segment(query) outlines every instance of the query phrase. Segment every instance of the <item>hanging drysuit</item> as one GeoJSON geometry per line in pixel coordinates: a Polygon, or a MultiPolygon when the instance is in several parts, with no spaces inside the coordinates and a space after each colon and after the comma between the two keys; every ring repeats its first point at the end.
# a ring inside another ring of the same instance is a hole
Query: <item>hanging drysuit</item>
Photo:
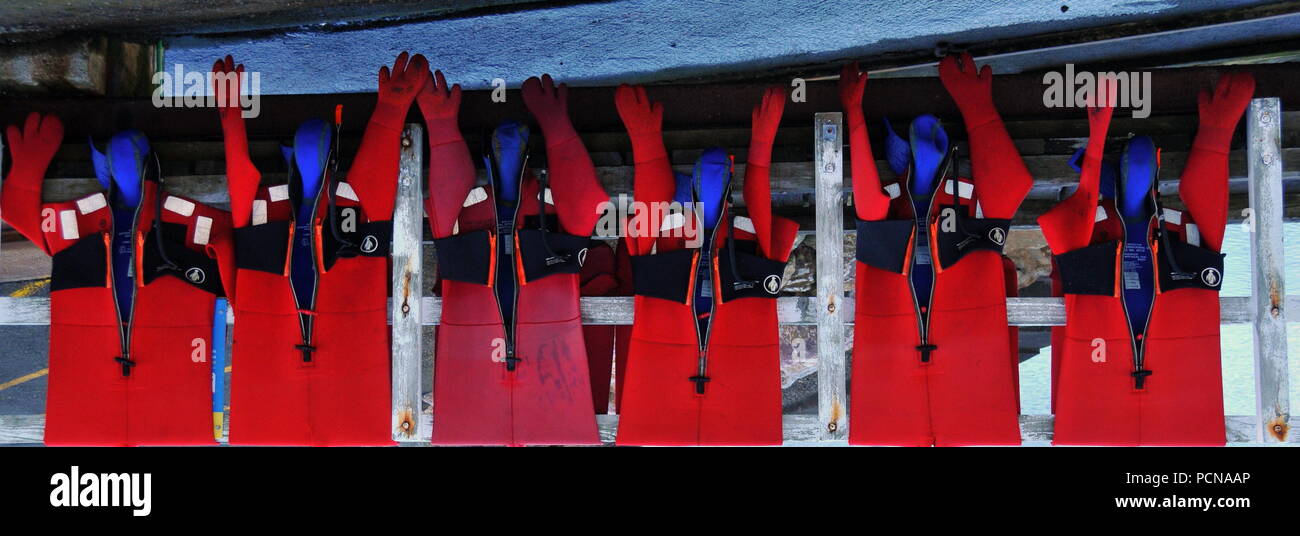
{"type": "Polygon", "coordinates": [[[748,217],[732,215],[729,200],[733,164],[721,148],[703,152],[681,196],[662,141],[662,104],[649,102],[644,87],[621,86],[616,92],[616,105],[632,142],[635,165],[634,199],[639,206],[629,225],[627,242],[632,258],[635,309],[617,441],[621,445],[766,445],[782,443],[779,339],[776,299],[798,226],[793,221],[772,215],[769,178],[771,148],[784,106],[785,93],[779,88],[768,89],[755,111],[743,190],[748,217]],[[685,210],[663,208],[679,197],[692,201],[685,210]]]}
{"type": "Polygon", "coordinates": [[[212,342],[214,300],[224,295],[234,273],[229,214],[162,191],[157,160],[140,131],[124,131],[111,138],[106,155],[91,145],[95,174],[105,190],[68,202],[41,203],[43,176],[62,138],[62,126],[56,117],[31,114],[22,131],[12,125],[7,132],[14,163],[2,192],[4,219],[51,256],[49,379],[44,442],[48,445],[197,445],[213,443],[211,350],[212,342]]]}
{"type": "MultiPolygon", "coordinates": [[[[337,174],[337,127],[318,120],[305,122],[296,132],[292,149],[284,151],[288,165],[288,184],[266,185],[249,158],[243,120],[237,107],[220,109],[227,150],[227,171],[235,230],[238,299],[232,301],[234,316],[230,444],[277,445],[390,445],[390,341],[387,321],[388,267],[401,132],[405,116],[416,91],[427,81],[427,64],[418,54],[408,62],[403,52],[390,75],[386,66],[380,72],[379,100],[345,182],[337,174]]],[[[236,71],[230,57],[213,68],[224,73],[236,71]]]]}
{"type": "Polygon", "coordinates": [[[1079,188],[1076,193],[1038,219],[1053,253],[1066,303],[1067,323],[1053,350],[1059,354],[1059,379],[1056,383],[1054,443],[1066,445],[1223,445],[1225,437],[1221,371],[1219,297],[1224,267],[1221,249],[1227,214],[1227,158],[1232,133],[1254,90],[1253,78],[1242,73],[1221,77],[1213,96],[1204,91],[1200,96],[1200,125],[1178,189],[1187,211],[1164,209],[1158,201],[1159,154],[1149,137],[1135,137],[1126,144],[1118,172],[1114,199],[1099,200],[1102,157],[1111,108],[1090,108],[1090,139],[1084,158],[1079,188]]]}
{"type": "Polygon", "coordinates": [[[851,383],[849,440],[850,444],[920,446],[1019,444],[1017,370],[1006,310],[1006,263],[1001,255],[1012,216],[1033,182],[992,103],[990,69],[986,66],[978,74],[969,55],[944,58],[939,69],[941,80],[960,109],[970,141],[971,179],[957,176],[956,151],[933,118],[922,118],[913,123],[911,157],[906,174],[896,182],[880,181],[868,141],[861,99],[867,77],[852,64],[841,74],[841,99],[847,114],[857,221],[855,338],[851,383]]]}
{"type": "Polygon", "coordinates": [[[475,187],[475,174],[467,146],[457,126],[460,87],[449,90],[440,72],[419,98],[430,132],[429,196],[426,207],[435,240],[443,303],[434,362],[432,443],[444,445],[512,445],[599,444],[579,310],[579,274],[601,206],[610,200],[597,180],[593,163],[567,116],[567,86],[556,87],[549,76],[528,79],[522,87],[523,100],[542,128],[549,167],[542,173],[528,168],[529,128],[510,121],[497,128],[484,146],[488,185],[475,187]]]}

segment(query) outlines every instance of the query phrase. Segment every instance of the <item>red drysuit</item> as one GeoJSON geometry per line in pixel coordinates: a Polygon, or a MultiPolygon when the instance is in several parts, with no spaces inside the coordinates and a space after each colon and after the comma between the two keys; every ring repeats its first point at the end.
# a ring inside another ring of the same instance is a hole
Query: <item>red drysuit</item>
{"type": "Polygon", "coordinates": [[[45,438],[46,445],[213,445],[211,347],[224,341],[212,341],[214,301],[229,288],[234,273],[229,214],[181,197],[165,194],[160,201],[157,181],[145,179],[132,230],[131,272],[134,288],[130,315],[121,319],[116,301],[110,251],[114,230],[108,192],[95,193],[74,201],[41,203],[42,179],[63,135],[62,125],[56,117],[31,114],[21,132],[11,125],[7,135],[15,162],[1,193],[4,219],[53,258],[50,299],[50,342],[45,438]]]}
{"type": "Polygon", "coordinates": [[[1155,294],[1144,336],[1134,336],[1124,304],[1120,255],[1126,229],[1113,200],[1098,201],[1100,169],[1111,108],[1089,109],[1090,136],[1077,192],[1038,219],[1055,259],[1066,304],[1067,323],[1053,345],[1060,376],[1055,383],[1055,445],[1223,445],[1225,440],[1220,344],[1219,289],[1222,283],[1223,256],[1220,251],[1226,225],[1228,188],[1227,157],[1233,130],[1253,94],[1254,82],[1248,74],[1229,74],[1220,79],[1214,94],[1200,94],[1200,125],[1178,189],[1187,211],[1161,209],[1152,189],[1148,243],[1153,259],[1155,294]]]}
{"type": "Polygon", "coordinates": [[[579,273],[601,205],[610,199],[596,179],[594,164],[568,118],[566,85],[555,86],[549,75],[527,80],[521,90],[526,104],[542,128],[548,161],[548,186],[524,164],[521,176],[500,179],[521,181],[513,227],[498,229],[497,202],[492,186],[474,187],[475,173],[467,146],[457,126],[460,86],[449,89],[440,72],[418,99],[430,131],[429,197],[426,206],[438,257],[443,304],[434,362],[433,444],[451,445],[599,444],[579,311],[579,273]],[[515,270],[514,309],[510,323],[504,320],[495,286],[499,270],[515,270]]]}
{"type": "MultiPolygon", "coordinates": [[[[694,301],[700,250],[686,243],[695,236],[660,236],[655,232],[628,233],[627,245],[633,257],[633,275],[636,282],[635,311],[617,441],[621,445],[764,445],[782,443],[779,338],[775,300],[798,227],[793,221],[772,215],[769,176],[771,148],[784,105],[785,92],[777,88],[767,90],[761,105],[755,108],[743,193],[749,217],[732,217],[726,201],[709,248],[714,300],[707,333],[699,333],[694,301]]],[[[661,136],[662,104],[650,102],[643,87],[622,86],[616,92],[616,103],[632,142],[635,162],[634,200],[638,203],[667,203],[673,200],[676,184],[661,136]]],[[[659,209],[647,205],[633,217],[632,229],[661,229],[652,215],[659,209]]]]}
{"type": "Polygon", "coordinates": [[[958,178],[955,172],[941,172],[923,231],[933,247],[933,284],[930,303],[917,303],[910,274],[917,229],[907,178],[887,184],[879,179],[868,141],[860,98],[867,79],[854,65],[847,66],[841,78],[841,98],[847,114],[858,229],[857,240],[855,339],[851,382],[849,443],[861,445],[927,446],[1020,444],[1016,359],[1008,359],[1012,333],[1007,324],[1005,270],[1001,252],[1011,218],[1033,182],[991,101],[991,71],[986,65],[978,74],[969,55],[945,58],[939,67],[941,79],[961,111],[970,141],[972,179],[958,178]]]}
{"type": "MultiPolygon", "coordinates": [[[[293,185],[264,185],[248,154],[244,124],[237,107],[220,109],[226,144],[227,172],[235,230],[237,278],[232,358],[230,444],[257,445],[392,445],[390,425],[390,340],[387,322],[388,252],[397,179],[401,132],[408,107],[428,77],[427,64],[419,54],[408,62],[405,52],[397,60],[391,76],[386,66],[380,72],[379,99],[345,183],[326,170],[312,223],[312,248],[317,278],[314,310],[299,310],[290,279],[290,245],[295,235],[293,185]]],[[[230,57],[214,66],[214,71],[236,72],[230,57]]]]}

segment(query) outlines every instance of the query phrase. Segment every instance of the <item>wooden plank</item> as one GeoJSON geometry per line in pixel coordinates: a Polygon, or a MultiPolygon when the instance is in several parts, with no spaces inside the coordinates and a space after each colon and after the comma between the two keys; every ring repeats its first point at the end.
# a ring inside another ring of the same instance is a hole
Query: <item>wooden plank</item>
{"type": "Polygon", "coordinates": [[[423,212],[422,196],[423,158],[423,130],[419,124],[407,124],[402,136],[398,183],[393,217],[392,266],[392,296],[389,306],[391,323],[392,375],[392,436],[395,441],[418,441],[420,437],[419,420],[423,382],[421,375],[422,345],[422,330],[421,321],[423,212]]]}
{"type": "MultiPolygon", "coordinates": [[[[1008,297],[1008,320],[1010,325],[1019,327],[1064,325],[1065,320],[1063,299],[1050,297],[1008,297]]],[[[633,318],[633,297],[582,297],[581,302],[582,323],[592,325],[631,325],[633,318]]],[[[49,321],[49,297],[12,298],[0,296],[0,325],[47,325],[49,321]]],[[[821,310],[816,297],[798,296],[785,296],[777,299],[778,320],[783,325],[817,326],[821,310]]],[[[1250,324],[1254,318],[1251,297],[1221,297],[1221,323],[1226,324],[1250,324]]],[[[420,299],[419,310],[420,323],[425,326],[438,325],[441,313],[441,298],[424,296],[420,299]]],[[[1300,294],[1285,297],[1286,322],[1300,322],[1300,294]]],[[[852,326],[855,306],[853,300],[846,300],[838,306],[846,326],[852,326]]]]}
{"type": "Polygon", "coordinates": [[[814,158],[816,213],[819,244],[828,244],[832,247],[817,247],[816,252],[816,292],[818,367],[818,440],[841,440],[847,438],[847,388],[843,304],[848,301],[844,289],[843,228],[843,126],[841,112],[815,113],[814,144],[814,158]]]}
{"type": "Polygon", "coordinates": [[[1252,287],[1255,339],[1254,346],[1257,412],[1257,441],[1265,443],[1285,442],[1289,434],[1289,399],[1284,272],[1283,227],[1283,200],[1281,146],[1281,108],[1278,98],[1252,99],[1246,115],[1250,186],[1249,197],[1254,219],[1251,232],[1252,287]]]}
{"type": "MultiPolygon", "coordinates": [[[[45,415],[0,415],[0,445],[25,444],[37,444],[42,443],[45,415]]],[[[823,428],[817,415],[783,415],[783,439],[786,446],[805,444],[833,446],[844,446],[848,443],[843,440],[821,440],[820,435],[823,428]]],[[[1257,445],[1255,416],[1245,415],[1225,416],[1228,444],[1236,446],[1257,445]]],[[[1052,438],[1053,419],[1052,415],[1021,415],[1020,420],[1022,440],[1027,443],[1039,443],[1050,442],[1052,438]]],[[[616,435],[619,419],[617,415],[595,415],[602,443],[613,444],[616,435]]],[[[421,417],[420,430],[430,430],[431,418],[427,414],[421,417]]],[[[1300,445],[1300,434],[1292,434],[1286,440],[1287,445],[1300,445]]],[[[1300,419],[1291,419],[1289,427],[1300,426],[1300,419]]],[[[428,441],[428,432],[423,432],[422,440],[428,441]]]]}

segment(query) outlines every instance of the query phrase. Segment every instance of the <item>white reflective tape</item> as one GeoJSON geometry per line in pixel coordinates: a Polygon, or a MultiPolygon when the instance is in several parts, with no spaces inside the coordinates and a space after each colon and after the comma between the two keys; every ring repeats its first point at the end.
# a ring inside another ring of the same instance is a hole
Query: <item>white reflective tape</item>
{"type": "Polygon", "coordinates": [[[254,200],[252,206],[251,225],[259,225],[267,223],[267,208],[268,202],[265,200],[254,200]]]}
{"type": "Polygon", "coordinates": [[[207,245],[209,241],[211,228],[213,221],[210,217],[198,216],[195,222],[193,243],[200,245],[207,245]]]}
{"type": "Polygon", "coordinates": [[[1168,223],[1175,225],[1181,225],[1181,211],[1165,208],[1163,210],[1163,214],[1164,220],[1168,223]]]}
{"type": "Polygon", "coordinates": [[[1094,222],[1098,222],[1106,220],[1108,217],[1107,213],[1104,207],[1098,205],[1095,215],[1094,222]]]}
{"type": "Polygon", "coordinates": [[[1201,244],[1201,239],[1198,226],[1193,223],[1189,223],[1184,226],[1185,240],[1189,245],[1200,246],[1201,244]]]}
{"type": "Polygon", "coordinates": [[[958,190],[961,198],[968,199],[972,198],[974,185],[970,183],[950,180],[945,181],[945,193],[951,195],[953,194],[953,183],[956,182],[959,184],[958,190]]]}
{"type": "Polygon", "coordinates": [[[469,207],[487,199],[487,195],[486,190],[482,187],[476,187],[470,190],[463,204],[463,207],[469,207]]]}
{"type": "Polygon", "coordinates": [[[978,200],[977,200],[975,204],[975,216],[978,220],[984,218],[984,214],[982,210],[982,206],[978,200]]]}
{"type": "Polygon", "coordinates": [[[898,198],[901,194],[901,186],[897,183],[892,183],[885,186],[884,190],[889,196],[892,199],[898,198]]]}
{"type": "Polygon", "coordinates": [[[336,195],[350,200],[355,202],[359,202],[359,199],[351,186],[346,182],[339,182],[336,191],[336,195]]]}
{"type": "Polygon", "coordinates": [[[544,203],[554,205],[553,201],[552,192],[549,187],[544,190],[542,196],[544,203]]]}
{"type": "Polygon", "coordinates": [[[734,229],[748,232],[752,234],[756,234],[755,228],[753,222],[750,218],[742,216],[736,216],[733,222],[733,227],[734,229]]]}
{"type": "Polygon", "coordinates": [[[169,211],[188,217],[193,214],[195,207],[194,203],[174,196],[168,196],[164,203],[164,208],[169,211]]]}
{"type": "Polygon", "coordinates": [[[685,224],[685,214],[673,212],[666,214],[664,220],[663,218],[659,231],[666,231],[683,227],[685,224]]]}
{"type": "Polygon", "coordinates": [[[98,210],[107,206],[106,198],[103,193],[97,193],[77,201],[78,208],[81,214],[85,215],[98,210]]]}
{"type": "Polygon", "coordinates": [[[269,198],[271,202],[277,202],[287,200],[289,197],[289,189],[288,185],[277,185],[269,188],[268,191],[269,198]]]}
{"type": "Polygon", "coordinates": [[[61,232],[63,238],[69,240],[74,240],[79,238],[79,233],[76,210],[65,210],[59,212],[61,232]]]}

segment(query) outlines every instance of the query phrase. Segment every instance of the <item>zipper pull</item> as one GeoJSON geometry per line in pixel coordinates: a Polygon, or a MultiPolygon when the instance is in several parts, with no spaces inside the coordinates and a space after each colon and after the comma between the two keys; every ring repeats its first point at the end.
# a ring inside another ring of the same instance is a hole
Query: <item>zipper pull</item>
{"type": "Polygon", "coordinates": [[[699,368],[700,372],[696,375],[689,378],[689,380],[695,384],[695,389],[697,394],[702,395],[705,393],[705,384],[710,381],[710,378],[705,375],[704,372],[706,364],[706,352],[702,349],[699,355],[699,368]]]}
{"type": "Polygon", "coordinates": [[[122,377],[130,377],[131,368],[136,364],[129,357],[129,352],[125,352],[122,356],[115,357],[114,360],[122,365],[122,377]]]}
{"type": "Polygon", "coordinates": [[[512,372],[516,370],[517,363],[522,359],[515,357],[515,349],[513,341],[507,341],[506,346],[506,351],[505,362],[508,371],[512,372]]]}

